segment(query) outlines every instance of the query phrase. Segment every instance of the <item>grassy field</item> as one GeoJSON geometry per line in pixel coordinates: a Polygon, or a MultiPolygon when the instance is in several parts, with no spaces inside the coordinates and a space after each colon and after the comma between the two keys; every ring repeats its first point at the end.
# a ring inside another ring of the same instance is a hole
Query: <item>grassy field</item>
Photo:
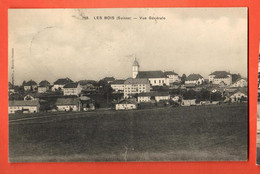
{"type": "Polygon", "coordinates": [[[248,134],[248,113],[246,104],[233,104],[229,105],[201,106],[153,109],[126,111],[104,111],[85,113],[54,113],[37,114],[26,116],[26,120],[17,120],[22,115],[14,115],[9,118],[9,161],[14,162],[45,161],[55,162],[58,161],[177,161],[188,160],[190,161],[247,160],[248,134]]]}

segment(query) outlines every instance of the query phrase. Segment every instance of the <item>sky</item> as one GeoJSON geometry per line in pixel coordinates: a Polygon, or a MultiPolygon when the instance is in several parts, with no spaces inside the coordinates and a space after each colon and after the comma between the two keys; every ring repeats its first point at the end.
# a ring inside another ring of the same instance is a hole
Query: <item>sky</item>
{"type": "Polygon", "coordinates": [[[39,83],[42,79],[53,83],[56,79],[68,77],[75,81],[82,80],[98,80],[108,76],[113,76],[118,79],[124,79],[132,76],[132,64],[135,58],[139,61],[141,71],[155,70],[174,71],[180,75],[185,74],[197,73],[207,78],[211,72],[219,70],[231,71],[229,73],[240,73],[243,77],[247,77],[247,8],[120,8],[116,9],[9,9],[8,14],[9,76],[11,80],[11,66],[12,48],[14,48],[14,76],[16,85],[32,79],[39,83]],[[163,20],[148,20],[149,16],[166,18],[163,20]],[[117,16],[133,18],[131,20],[116,20],[117,16]],[[114,16],[115,20],[105,20],[104,16],[114,16]],[[102,20],[96,20],[97,16],[101,16],[102,20]],[[148,17],[145,21],[140,17],[148,17]]]}

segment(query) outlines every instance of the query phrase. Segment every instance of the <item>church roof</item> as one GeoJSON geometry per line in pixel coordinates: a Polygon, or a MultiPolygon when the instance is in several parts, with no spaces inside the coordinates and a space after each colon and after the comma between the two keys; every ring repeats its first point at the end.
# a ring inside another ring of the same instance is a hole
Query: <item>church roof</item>
{"type": "Polygon", "coordinates": [[[165,71],[164,73],[166,76],[169,75],[179,75],[173,71],[165,71]]]}
{"type": "Polygon", "coordinates": [[[204,78],[199,74],[190,74],[186,79],[186,80],[190,81],[199,80],[197,79],[204,78]]]}
{"type": "Polygon", "coordinates": [[[161,71],[139,71],[136,77],[137,78],[166,78],[167,76],[161,71]]]}
{"type": "Polygon", "coordinates": [[[133,61],[133,66],[139,66],[139,64],[137,60],[135,59],[134,63],[133,61]]]}

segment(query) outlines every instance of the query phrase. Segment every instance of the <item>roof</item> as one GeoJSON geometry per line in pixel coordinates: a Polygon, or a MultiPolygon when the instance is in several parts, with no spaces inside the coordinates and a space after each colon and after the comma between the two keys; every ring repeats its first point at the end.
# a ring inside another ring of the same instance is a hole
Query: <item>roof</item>
{"type": "Polygon", "coordinates": [[[31,80],[27,82],[26,82],[24,86],[30,86],[37,85],[37,83],[35,81],[31,80]]]}
{"type": "Polygon", "coordinates": [[[227,76],[231,74],[225,71],[216,71],[210,74],[211,75],[215,75],[215,78],[226,78],[229,77],[227,76]]]}
{"type": "Polygon", "coordinates": [[[106,77],[102,79],[105,81],[114,81],[116,79],[113,77],[106,77]]]}
{"type": "Polygon", "coordinates": [[[170,95],[169,92],[159,92],[155,91],[157,92],[151,92],[141,93],[137,95],[141,97],[142,96],[169,96],[170,95]]]}
{"type": "Polygon", "coordinates": [[[133,61],[133,66],[139,66],[139,64],[137,60],[135,59],[134,63],[133,61]]]}
{"type": "Polygon", "coordinates": [[[146,78],[137,78],[139,79],[127,78],[129,79],[125,80],[124,84],[149,84],[149,80],[146,78]]]}
{"type": "Polygon", "coordinates": [[[117,104],[136,104],[136,102],[132,100],[125,99],[118,102],[120,103],[117,104]]]}
{"type": "Polygon", "coordinates": [[[247,82],[247,79],[245,78],[241,78],[237,79],[234,83],[239,82],[237,81],[243,80],[247,82]]]}
{"type": "Polygon", "coordinates": [[[248,91],[247,88],[240,88],[236,90],[235,90],[232,95],[236,93],[240,92],[246,95],[248,95],[248,91]]]}
{"type": "Polygon", "coordinates": [[[77,98],[57,98],[56,103],[54,104],[59,105],[78,105],[79,99],[77,98]]]}
{"type": "Polygon", "coordinates": [[[171,75],[179,75],[173,71],[165,71],[164,73],[166,76],[171,75]]]}
{"type": "Polygon", "coordinates": [[[110,83],[112,84],[124,84],[125,80],[116,80],[112,82],[110,83]]]}
{"type": "Polygon", "coordinates": [[[73,82],[72,80],[67,77],[68,78],[62,78],[55,81],[54,84],[61,85],[65,85],[65,84],[73,82]]]}
{"type": "Polygon", "coordinates": [[[44,80],[39,83],[39,87],[46,87],[50,85],[50,83],[46,80],[44,80]]]}
{"type": "Polygon", "coordinates": [[[139,71],[136,77],[137,78],[166,78],[167,76],[161,71],[139,71]]]}
{"type": "Polygon", "coordinates": [[[201,78],[204,78],[199,74],[191,74],[185,79],[188,81],[192,81],[197,80],[201,78]]]}
{"type": "Polygon", "coordinates": [[[81,80],[77,82],[81,85],[93,84],[97,82],[94,80],[81,80]]]}
{"type": "Polygon", "coordinates": [[[62,88],[77,88],[79,84],[77,83],[71,82],[73,83],[68,83],[62,88]]]}
{"type": "Polygon", "coordinates": [[[9,100],[9,106],[39,106],[39,101],[37,100],[9,100]]]}

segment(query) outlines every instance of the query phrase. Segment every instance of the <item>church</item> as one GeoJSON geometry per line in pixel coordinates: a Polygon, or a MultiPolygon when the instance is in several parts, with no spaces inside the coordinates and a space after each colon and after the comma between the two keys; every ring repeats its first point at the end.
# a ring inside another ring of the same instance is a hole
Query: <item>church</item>
{"type": "Polygon", "coordinates": [[[161,71],[139,71],[140,66],[137,60],[135,59],[132,66],[132,78],[141,79],[145,78],[149,80],[149,83],[153,86],[169,86],[169,80],[168,75],[161,71]]]}

